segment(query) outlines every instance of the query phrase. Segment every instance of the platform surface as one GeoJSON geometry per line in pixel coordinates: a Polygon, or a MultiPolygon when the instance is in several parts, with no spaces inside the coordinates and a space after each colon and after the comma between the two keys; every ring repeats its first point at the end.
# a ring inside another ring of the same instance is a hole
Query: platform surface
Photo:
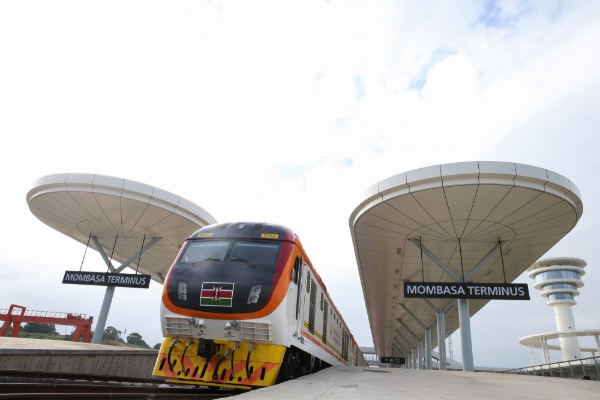
{"type": "Polygon", "coordinates": [[[149,349],[140,349],[136,348],[94,344],[68,341],[22,338],[4,337],[0,337],[0,354],[14,354],[32,352],[38,353],[57,352],[69,352],[92,353],[103,353],[126,352],[129,354],[157,354],[157,350],[149,349]]]}
{"type": "Polygon", "coordinates": [[[393,399],[397,398],[428,399],[544,399],[555,398],[598,399],[600,395],[600,382],[529,376],[520,376],[491,373],[479,373],[394,369],[384,369],[342,366],[330,368],[320,372],[278,385],[235,396],[241,399],[279,400],[284,399],[342,399],[346,400],[357,399],[393,399]]]}
{"type": "Polygon", "coordinates": [[[152,374],[157,355],[157,350],[149,350],[65,341],[22,338],[0,337],[0,370],[16,370],[70,374],[81,374],[118,377],[125,379],[133,378],[140,379],[153,379],[152,374]]]}

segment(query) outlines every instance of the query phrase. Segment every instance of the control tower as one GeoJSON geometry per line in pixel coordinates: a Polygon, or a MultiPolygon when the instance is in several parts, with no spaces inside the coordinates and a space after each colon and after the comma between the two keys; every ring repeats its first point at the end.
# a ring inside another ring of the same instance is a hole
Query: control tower
{"type": "Polygon", "coordinates": [[[563,360],[581,359],[581,353],[572,310],[572,306],[577,304],[574,297],[580,294],[578,289],[584,285],[581,276],[585,274],[584,267],[588,264],[583,260],[578,258],[564,257],[542,259],[529,267],[529,277],[534,280],[534,288],[540,290],[542,296],[547,298],[547,305],[553,306],[557,328],[563,360]]]}

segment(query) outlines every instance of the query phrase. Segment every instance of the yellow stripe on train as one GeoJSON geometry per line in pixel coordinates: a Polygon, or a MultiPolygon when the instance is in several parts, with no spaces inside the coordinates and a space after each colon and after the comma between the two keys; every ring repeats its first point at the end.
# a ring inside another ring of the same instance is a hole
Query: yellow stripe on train
{"type": "Polygon", "coordinates": [[[237,342],[239,346],[233,354],[233,366],[231,353],[222,361],[222,356],[229,350],[233,349],[235,342],[224,340],[218,340],[220,347],[216,354],[206,364],[206,359],[198,356],[196,352],[198,344],[198,339],[194,339],[194,343],[186,347],[186,343],[189,339],[184,338],[171,349],[174,337],[166,337],[163,341],[152,375],[165,377],[166,382],[172,383],[229,387],[245,389],[255,387],[272,386],[275,382],[286,351],[286,346],[257,343],[251,353],[248,364],[245,363],[251,343],[243,342],[237,342]]]}
{"type": "MultiPolygon", "coordinates": [[[[331,342],[327,341],[326,340],[326,345],[340,357],[343,357],[342,353],[331,344],[331,342]]],[[[322,335],[316,331],[312,334],[314,335],[320,340],[322,341],[322,335]]],[[[304,321],[304,327],[308,329],[309,328],[308,323],[307,321],[304,321]]]]}

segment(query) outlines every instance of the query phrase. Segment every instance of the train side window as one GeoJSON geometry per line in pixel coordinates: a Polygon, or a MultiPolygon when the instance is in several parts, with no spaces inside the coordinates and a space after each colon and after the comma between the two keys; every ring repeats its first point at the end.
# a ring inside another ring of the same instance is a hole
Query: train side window
{"type": "Polygon", "coordinates": [[[321,291],[320,302],[320,310],[323,311],[324,307],[323,309],[324,301],[324,295],[321,291]]]}
{"type": "Polygon", "coordinates": [[[307,272],[307,277],[306,286],[307,292],[310,292],[310,282],[311,278],[310,271],[307,272]]]}

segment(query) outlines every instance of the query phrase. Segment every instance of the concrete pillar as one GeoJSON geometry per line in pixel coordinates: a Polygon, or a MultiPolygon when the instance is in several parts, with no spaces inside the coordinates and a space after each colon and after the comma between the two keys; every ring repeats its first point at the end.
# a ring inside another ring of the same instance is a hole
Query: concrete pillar
{"type": "Polygon", "coordinates": [[[431,370],[432,368],[432,359],[431,354],[432,350],[431,333],[431,329],[427,329],[426,331],[425,329],[425,366],[427,370],[431,370]]]}
{"type": "Polygon", "coordinates": [[[105,294],[98,319],[97,321],[92,342],[94,344],[101,344],[102,338],[111,304],[115,289],[115,286],[107,286],[105,294]]]}
{"type": "MultiPolygon", "coordinates": [[[[600,355],[600,339],[599,335],[594,335],[595,340],[596,344],[596,347],[600,355]]],[[[600,375],[598,378],[600,379],[600,375]]]]}
{"type": "Polygon", "coordinates": [[[463,371],[468,372],[474,372],[474,368],[472,348],[471,331],[470,325],[469,304],[467,299],[458,299],[458,306],[460,326],[461,345],[463,364],[463,371]]]}
{"type": "MultiPolygon", "coordinates": [[[[565,303],[553,304],[554,313],[558,331],[575,331],[576,329],[571,304],[565,303]]],[[[571,336],[569,335],[559,335],[561,350],[563,361],[577,359],[581,359],[581,353],[578,338],[576,335],[571,336]]]]}
{"type": "Polygon", "coordinates": [[[441,312],[436,312],[437,316],[437,325],[438,347],[440,370],[447,370],[446,359],[445,333],[445,317],[444,313],[440,311],[441,312]]]}

